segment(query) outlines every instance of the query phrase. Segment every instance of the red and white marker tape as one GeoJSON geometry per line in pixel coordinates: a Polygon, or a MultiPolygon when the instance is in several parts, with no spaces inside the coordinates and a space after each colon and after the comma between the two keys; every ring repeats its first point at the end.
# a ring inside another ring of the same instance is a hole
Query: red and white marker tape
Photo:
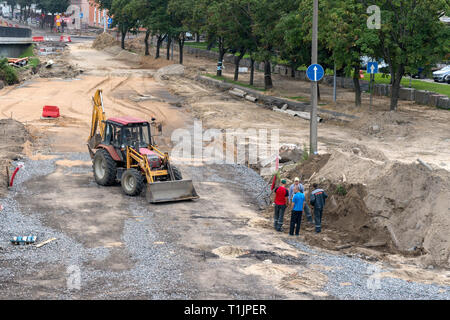
{"type": "Polygon", "coordinates": [[[17,173],[20,169],[24,167],[24,165],[25,164],[22,163],[18,164],[18,165],[14,171],[10,181],[9,187],[12,187],[13,185],[14,180],[17,173]]]}

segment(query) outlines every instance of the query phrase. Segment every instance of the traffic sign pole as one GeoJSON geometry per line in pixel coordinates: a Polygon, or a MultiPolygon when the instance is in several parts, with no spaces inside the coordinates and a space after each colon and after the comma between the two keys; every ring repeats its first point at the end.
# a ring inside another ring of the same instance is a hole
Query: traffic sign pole
{"type": "Polygon", "coordinates": [[[370,87],[370,103],[369,110],[372,110],[373,94],[374,86],[373,81],[374,75],[372,72],[370,75],[369,89],[370,87]]]}
{"type": "MultiPolygon", "coordinates": [[[[311,103],[310,126],[310,154],[317,154],[318,147],[317,138],[318,140],[317,125],[317,69],[315,69],[315,81],[312,81],[311,86],[311,103]]],[[[312,64],[317,64],[318,44],[317,37],[318,39],[318,0],[314,0],[313,9],[313,19],[312,42],[312,64]]]]}
{"type": "Polygon", "coordinates": [[[336,63],[334,64],[334,68],[333,85],[333,100],[336,104],[337,97],[336,84],[336,79],[337,81],[336,76],[337,78],[336,71],[336,63]]]}
{"type": "Polygon", "coordinates": [[[370,93],[370,101],[369,110],[373,109],[372,108],[373,97],[374,83],[374,78],[376,73],[378,73],[378,63],[376,62],[368,62],[367,69],[367,73],[369,73],[370,77],[369,85],[370,93]]]}

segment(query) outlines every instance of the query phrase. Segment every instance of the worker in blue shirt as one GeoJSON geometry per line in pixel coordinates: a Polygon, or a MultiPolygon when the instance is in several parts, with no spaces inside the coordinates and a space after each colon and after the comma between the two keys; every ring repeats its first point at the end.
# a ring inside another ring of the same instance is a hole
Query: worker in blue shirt
{"type": "Polygon", "coordinates": [[[295,235],[299,235],[301,223],[302,216],[303,212],[303,208],[305,200],[305,196],[304,194],[299,187],[296,186],[294,189],[294,195],[292,199],[293,206],[291,214],[290,231],[289,233],[292,237],[294,234],[294,228],[295,230],[295,235]]]}
{"type": "MultiPolygon", "coordinates": [[[[298,187],[300,191],[304,194],[304,187],[300,182],[300,180],[297,176],[294,180],[294,184],[291,185],[289,191],[289,202],[290,206],[292,203],[292,199],[294,195],[294,188],[297,187],[298,187]]],[[[307,203],[305,201],[304,210],[308,222],[312,223],[313,221],[311,213],[307,203]]]]}

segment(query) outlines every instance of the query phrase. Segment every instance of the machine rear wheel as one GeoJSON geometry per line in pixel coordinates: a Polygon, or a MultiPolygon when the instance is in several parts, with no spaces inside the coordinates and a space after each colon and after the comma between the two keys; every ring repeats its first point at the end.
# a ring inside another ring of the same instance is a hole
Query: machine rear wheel
{"type": "Polygon", "coordinates": [[[140,194],[141,193],[145,183],[144,182],[144,178],[142,174],[136,169],[132,168],[125,171],[125,172],[122,176],[121,183],[123,192],[130,196],[136,196],[140,194]]]}
{"type": "Polygon", "coordinates": [[[96,181],[99,185],[105,186],[109,186],[114,184],[116,180],[117,168],[117,164],[108,152],[103,149],[99,149],[95,154],[93,164],[94,177],[96,181]]]}

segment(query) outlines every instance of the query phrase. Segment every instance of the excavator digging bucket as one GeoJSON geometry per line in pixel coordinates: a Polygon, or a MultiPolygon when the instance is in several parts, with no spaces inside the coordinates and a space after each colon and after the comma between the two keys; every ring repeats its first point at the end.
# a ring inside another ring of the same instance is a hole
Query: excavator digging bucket
{"type": "Polygon", "coordinates": [[[153,203],[170,202],[188,200],[194,199],[198,199],[199,197],[193,185],[192,180],[174,180],[176,181],[161,182],[157,182],[147,185],[146,197],[149,203],[153,203]]]}

